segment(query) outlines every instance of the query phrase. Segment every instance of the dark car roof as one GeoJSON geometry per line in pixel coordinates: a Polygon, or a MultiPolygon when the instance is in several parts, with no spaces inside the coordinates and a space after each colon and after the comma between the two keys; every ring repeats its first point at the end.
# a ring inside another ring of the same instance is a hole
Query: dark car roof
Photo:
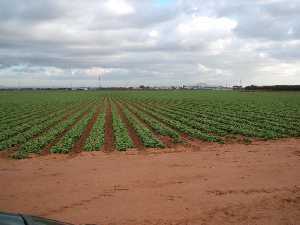
{"type": "Polygon", "coordinates": [[[8,213],[0,212],[0,225],[74,225],[72,224],[63,222],[49,219],[44,218],[35,216],[22,214],[8,213]]]}
{"type": "Polygon", "coordinates": [[[21,215],[19,214],[8,213],[4,213],[0,212],[0,225],[27,225],[25,221],[21,215]]]}

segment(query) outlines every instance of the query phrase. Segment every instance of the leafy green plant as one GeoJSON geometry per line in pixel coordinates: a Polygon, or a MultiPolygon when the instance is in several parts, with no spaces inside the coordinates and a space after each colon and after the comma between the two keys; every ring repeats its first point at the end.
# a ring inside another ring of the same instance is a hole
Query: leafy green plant
{"type": "Polygon", "coordinates": [[[37,138],[33,139],[31,139],[20,147],[16,153],[14,157],[19,158],[23,158],[27,156],[28,154],[33,153],[39,154],[47,144],[48,144],[52,141],[60,134],[70,126],[75,123],[75,122],[86,110],[85,108],[78,111],[73,114],[68,118],[50,129],[45,133],[37,138]]]}
{"type": "Polygon", "coordinates": [[[139,118],[140,118],[154,130],[158,133],[164,136],[168,136],[172,138],[174,143],[181,143],[182,141],[180,136],[177,132],[170,128],[166,126],[157,120],[143,112],[131,106],[128,106],[131,110],[139,116],[139,118]]]}
{"type": "Polygon", "coordinates": [[[100,150],[100,149],[104,143],[105,127],[105,123],[106,115],[105,111],[103,112],[101,112],[98,117],[97,120],[94,125],[89,136],[86,141],[84,148],[85,151],[96,151],[100,150]]]}
{"type": "Polygon", "coordinates": [[[122,151],[127,150],[125,149],[131,148],[133,147],[133,143],[131,139],[128,134],[128,132],[126,128],[122,122],[119,116],[116,111],[116,108],[113,104],[112,109],[112,120],[114,134],[115,138],[116,146],[117,150],[122,151]]]}
{"type": "Polygon", "coordinates": [[[59,142],[53,146],[52,147],[50,150],[52,153],[69,153],[76,141],[80,138],[81,134],[84,130],[92,118],[94,113],[95,113],[95,110],[89,112],[88,115],[83,118],[72,128],[71,128],[59,142]]]}
{"type": "Polygon", "coordinates": [[[125,114],[129,122],[133,127],[135,131],[136,131],[145,147],[154,147],[152,148],[158,147],[163,148],[164,146],[164,144],[153,135],[151,131],[142,124],[129,110],[125,108],[123,108],[125,114]]]}

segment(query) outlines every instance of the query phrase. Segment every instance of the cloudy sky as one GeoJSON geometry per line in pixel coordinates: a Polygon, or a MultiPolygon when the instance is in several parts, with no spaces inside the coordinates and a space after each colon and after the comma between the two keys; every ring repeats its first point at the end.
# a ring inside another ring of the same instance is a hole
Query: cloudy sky
{"type": "Polygon", "coordinates": [[[97,86],[97,76],[101,74],[103,86],[170,85],[176,85],[202,83],[222,85],[237,85],[241,80],[243,85],[256,84],[300,84],[300,0],[132,0],[0,0],[0,85],[13,86],[19,85],[24,86],[97,86]]]}

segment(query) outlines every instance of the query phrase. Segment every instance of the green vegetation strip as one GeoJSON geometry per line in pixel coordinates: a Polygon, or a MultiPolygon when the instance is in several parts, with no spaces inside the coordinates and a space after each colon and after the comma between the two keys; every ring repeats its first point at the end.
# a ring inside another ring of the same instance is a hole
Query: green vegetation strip
{"type": "Polygon", "coordinates": [[[14,146],[20,144],[22,144],[33,138],[33,136],[38,134],[53,124],[59,122],[64,116],[64,114],[62,114],[62,111],[58,111],[58,112],[54,114],[52,119],[48,117],[40,120],[35,124],[33,123],[27,130],[20,133],[8,139],[1,142],[0,143],[0,150],[3,150],[14,146]]]}
{"type": "Polygon", "coordinates": [[[92,118],[95,112],[95,109],[88,113],[88,115],[83,118],[72,128],[71,128],[59,142],[53,146],[52,147],[50,150],[52,153],[65,153],[63,154],[69,153],[72,148],[77,140],[81,137],[80,136],[92,118]]]}
{"type": "Polygon", "coordinates": [[[116,149],[120,151],[125,151],[126,149],[134,147],[131,138],[129,137],[127,128],[125,127],[118,114],[116,109],[115,105],[112,104],[112,121],[114,136],[115,137],[116,149]]]}
{"type": "MultiPolygon", "coordinates": [[[[295,135],[294,131],[293,133],[281,128],[279,128],[265,121],[261,121],[257,120],[256,122],[251,121],[248,117],[245,118],[244,116],[233,113],[223,112],[216,109],[212,112],[201,109],[197,109],[197,107],[175,105],[171,109],[165,108],[163,110],[166,112],[170,112],[177,115],[181,116],[185,116],[189,115],[192,121],[196,121],[201,122],[205,124],[209,124],[214,127],[226,131],[225,135],[226,134],[238,134],[243,135],[249,137],[257,137],[265,139],[271,139],[283,137],[285,136],[285,132],[289,132],[290,135],[295,135]]],[[[159,107],[156,108],[161,109],[163,108],[159,107]]],[[[213,131],[213,127],[211,130],[213,131]]]]}
{"type": "Polygon", "coordinates": [[[85,151],[98,151],[102,147],[104,143],[105,127],[105,122],[106,116],[105,109],[102,113],[101,111],[97,119],[97,120],[93,126],[93,127],[89,136],[86,141],[84,148],[85,151]]]}
{"type": "Polygon", "coordinates": [[[165,123],[174,128],[193,137],[206,141],[212,142],[216,142],[223,143],[223,140],[220,138],[216,136],[201,132],[202,131],[193,128],[187,125],[186,125],[179,120],[173,119],[171,119],[158,113],[154,110],[143,107],[143,111],[144,111],[158,118],[165,123]]]}
{"type": "MultiPolygon", "coordinates": [[[[24,112],[23,114],[19,113],[19,115],[13,115],[12,118],[9,119],[1,118],[0,127],[1,131],[5,129],[13,129],[17,126],[21,124],[25,123],[32,120],[34,118],[41,117],[41,115],[46,114],[47,114],[52,111],[52,113],[55,109],[50,110],[46,109],[47,110],[43,109],[35,109],[30,112],[24,112]]],[[[58,109],[57,107],[56,109],[58,109]]]]}
{"type": "Polygon", "coordinates": [[[52,128],[42,135],[35,139],[32,139],[21,146],[14,156],[14,158],[19,158],[17,159],[25,158],[29,155],[27,154],[33,153],[40,154],[44,147],[45,147],[52,141],[62,133],[63,131],[76,122],[76,120],[87,110],[85,109],[81,109],[81,110],[72,115],[67,119],[58,124],[52,128]]]}
{"type": "Polygon", "coordinates": [[[41,112],[38,114],[33,116],[25,121],[22,121],[22,123],[11,128],[1,128],[2,132],[0,132],[0,141],[4,141],[14,136],[15,135],[25,131],[29,129],[34,125],[36,125],[45,121],[48,120],[49,116],[49,114],[53,116],[57,115],[60,112],[64,111],[64,109],[60,109],[58,113],[57,109],[55,113],[55,111],[49,112],[46,113],[45,111],[41,112]]]}
{"type": "Polygon", "coordinates": [[[137,115],[149,126],[154,130],[161,135],[166,136],[168,136],[172,138],[174,143],[181,143],[182,141],[180,135],[174,130],[166,126],[157,120],[143,112],[131,106],[127,105],[129,109],[133,111],[137,115]]]}
{"type": "Polygon", "coordinates": [[[164,146],[164,144],[154,136],[152,132],[139,121],[136,116],[133,115],[128,109],[124,108],[123,109],[123,110],[129,122],[137,133],[142,141],[145,147],[150,147],[157,148],[155,147],[163,148],[164,146]]]}
{"type": "MultiPolygon", "coordinates": [[[[239,134],[251,137],[256,136],[265,137],[266,135],[264,134],[257,128],[252,127],[242,123],[237,123],[233,121],[228,121],[229,124],[225,124],[217,118],[212,121],[204,117],[200,114],[196,116],[189,112],[188,110],[183,112],[179,112],[177,108],[169,110],[168,108],[156,107],[156,112],[160,113],[166,116],[180,121],[194,128],[202,131],[208,133],[213,133],[219,136],[225,136],[229,134],[239,134]]],[[[146,107],[154,107],[151,105],[146,105],[146,107]]],[[[220,120],[224,120],[224,116],[223,118],[220,120]]]]}

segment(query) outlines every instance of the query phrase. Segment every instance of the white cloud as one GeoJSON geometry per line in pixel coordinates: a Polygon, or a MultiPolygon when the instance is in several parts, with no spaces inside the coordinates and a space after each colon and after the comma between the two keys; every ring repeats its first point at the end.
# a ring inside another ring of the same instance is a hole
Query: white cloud
{"type": "Polygon", "coordinates": [[[198,70],[201,72],[209,72],[213,69],[206,67],[206,66],[199,63],[198,66],[198,70]]]}
{"type": "Polygon", "coordinates": [[[177,30],[180,34],[184,35],[188,35],[201,34],[210,33],[225,34],[230,32],[237,26],[237,22],[231,19],[227,18],[213,18],[201,16],[197,16],[192,18],[188,21],[181,23],[177,26],[177,30]]]}
{"type": "MultiPolygon", "coordinates": [[[[262,66],[257,70],[261,73],[270,74],[273,76],[281,76],[286,77],[291,76],[295,76],[299,74],[300,74],[300,63],[290,63],[278,62],[277,60],[277,63],[272,63],[265,65],[262,66]]],[[[300,75],[299,78],[300,80],[300,75]]]]}
{"type": "Polygon", "coordinates": [[[134,13],[135,11],[134,7],[125,0],[108,0],[105,5],[108,10],[112,13],[118,15],[126,15],[134,13]]]}
{"type": "Polygon", "coordinates": [[[176,27],[176,36],[181,46],[188,48],[202,48],[206,49],[212,53],[210,54],[218,54],[226,48],[231,42],[233,35],[233,30],[237,24],[235,21],[228,18],[214,18],[199,16],[187,16],[183,19],[184,21],[179,23],[176,27]]]}
{"type": "Polygon", "coordinates": [[[156,30],[152,30],[149,32],[149,36],[152,38],[157,38],[159,36],[159,32],[156,30]]]}
{"type": "Polygon", "coordinates": [[[281,84],[292,85],[299,84],[300,82],[300,62],[293,62],[287,63],[278,61],[278,60],[269,59],[268,61],[267,61],[263,64],[257,67],[250,78],[251,83],[259,85],[272,85],[277,84],[277,85],[281,84]]]}

